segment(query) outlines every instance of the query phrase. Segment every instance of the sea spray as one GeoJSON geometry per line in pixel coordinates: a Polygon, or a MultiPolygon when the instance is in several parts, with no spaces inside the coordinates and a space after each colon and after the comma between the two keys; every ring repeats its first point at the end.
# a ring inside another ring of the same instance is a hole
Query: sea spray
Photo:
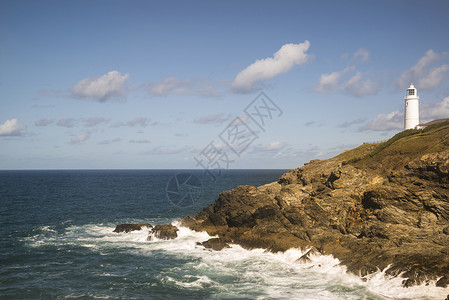
{"type": "MultiPolygon", "coordinates": [[[[284,252],[273,253],[260,249],[247,250],[235,244],[221,251],[212,251],[196,244],[213,238],[204,232],[197,232],[181,226],[177,222],[173,222],[179,229],[177,238],[170,240],[155,239],[148,241],[149,228],[127,233],[113,233],[114,227],[110,224],[90,224],[78,226],[70,225],[62,233],[51,227],[42,227],[37,230],[35,235],[26,239],[30,247],[56,246],[60,248],[77,246],[108,256],[114,249],[127,252],[132,256],[140,256],[150,264],[154,263],[154,259],[165,261],[166,265],[156,268],[154,276],[155,284],[164,286],[187,293],[207,291],[207,295],[213,298],[240,298],[313,299],[443,299],[449,293],[447,289],[436,287],[434,281],[424,285],[405,288],[402,285],[404,278],[385,275],[385,270],[370,274],[362,278],[347,272],[346,268],[335,258],[329,255],[309,254],[307,262],[297,262],[298,258],[302,257],[308,249],[291,249],[284,252]]],[[[101,277],[120,277],[120,274],[104,272],[101,277]]],[[[135,266],[142,269],[141,261],[135,266]]],[[[132,260],[126,263],[133,264],[132,260]]]]}

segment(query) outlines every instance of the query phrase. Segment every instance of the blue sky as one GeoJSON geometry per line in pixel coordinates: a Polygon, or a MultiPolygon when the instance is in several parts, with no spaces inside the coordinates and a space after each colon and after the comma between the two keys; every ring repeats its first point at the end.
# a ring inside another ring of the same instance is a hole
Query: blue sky
{"type": "Polygon", "coordinates": [[[413,81],[420,97],[421,121],[449,117],[449,1],[121,1],[117,0],[79,1],[0,1],[0,169],[72,169],[239,168],[295,168],[314,158],[324,159],[366,142],[387,139],[402,129],[405,90],[413,81]],[[245,113],[258,106],[265,114],[263,127],[245,113]],[[240,132],[232,142],[229,133],[232,127],[240,132]],[[268,97],[262,105],[261,91],[268,97]]]}

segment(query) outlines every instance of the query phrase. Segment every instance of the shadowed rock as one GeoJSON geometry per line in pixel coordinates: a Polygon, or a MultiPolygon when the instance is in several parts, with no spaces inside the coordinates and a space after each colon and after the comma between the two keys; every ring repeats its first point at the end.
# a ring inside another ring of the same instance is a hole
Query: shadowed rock
{"type": "Polygon", "coordinates": [[[199,242],[196,244],[204,247],[207,249],[211,249],[215,251],[220,251],[225,248],[230,248],[229,244],[224,240],[220,238],[212,238],[208,240],[203,242],[199,242]]]}
{"type": "Polygon", "coordinates": [[[311,260],[310,256],[315,255],[320,255],[320,252],[314,247],[313,247],[306,252],[306,253],[296,260],[296,262],[302,263],[306,263],[311,262],[311,260]]]}
{"type": "Polygon", "coordinates": [[[143,226],[144,227],[152,228],[152,225],[148,223],[143,223],[139,224],[118,224],[113,232],[119,233],[123,232],[127,233],[132,231],[141,230],[143,226]]]}
{"type": "Polygon", "coordinates": [[[147,239],[148,241],[152,240],[152,237],[165,240],[173,239],[177,238],[177,231],[179,230],[177,227],[170,224],[164,224],[162,225],[156,225],[156,226],[152,228],[147,239]]]}

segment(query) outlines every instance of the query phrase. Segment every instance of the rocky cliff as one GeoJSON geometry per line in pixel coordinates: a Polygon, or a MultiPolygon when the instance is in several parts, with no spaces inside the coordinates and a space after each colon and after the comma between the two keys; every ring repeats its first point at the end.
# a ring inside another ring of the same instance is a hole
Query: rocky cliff
{"type": "Polygon", "coordinates": [[[314,160],[300,168],[285,173],[278,181],[260,187],[242,186],[230,191],[223,191],[214,203],[196,214],[182,219],[182,224],[196,230],[219,236],[220,243],[237,243],[247,248],[264,248],[271,251],[284,251],[290,248],[311,248],[324,254],[332,254],[348,267],[349,271],[362,275],[387,268],[389,274],[403,276],[405,286],[436,280],[438,286],[446,287],[449,283],[449,122],[419,130],[408,130],[398,134],[388,141],[380,144],[366,144],[327,160],[314,160]]]}

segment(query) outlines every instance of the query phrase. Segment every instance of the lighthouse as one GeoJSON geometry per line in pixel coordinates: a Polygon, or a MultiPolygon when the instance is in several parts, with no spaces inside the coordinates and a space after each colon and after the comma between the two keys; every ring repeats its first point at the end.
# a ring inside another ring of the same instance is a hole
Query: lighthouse
{"type": "Polygon", "coordinates": [[[404,98],[405,102],[404,128],[404,130],[411,129],[415,128],[419,123],[419,98],[417,94],[417,90],[416,89],[412,83],[408,89],[406,91],[406,97],[404,98]]]}

